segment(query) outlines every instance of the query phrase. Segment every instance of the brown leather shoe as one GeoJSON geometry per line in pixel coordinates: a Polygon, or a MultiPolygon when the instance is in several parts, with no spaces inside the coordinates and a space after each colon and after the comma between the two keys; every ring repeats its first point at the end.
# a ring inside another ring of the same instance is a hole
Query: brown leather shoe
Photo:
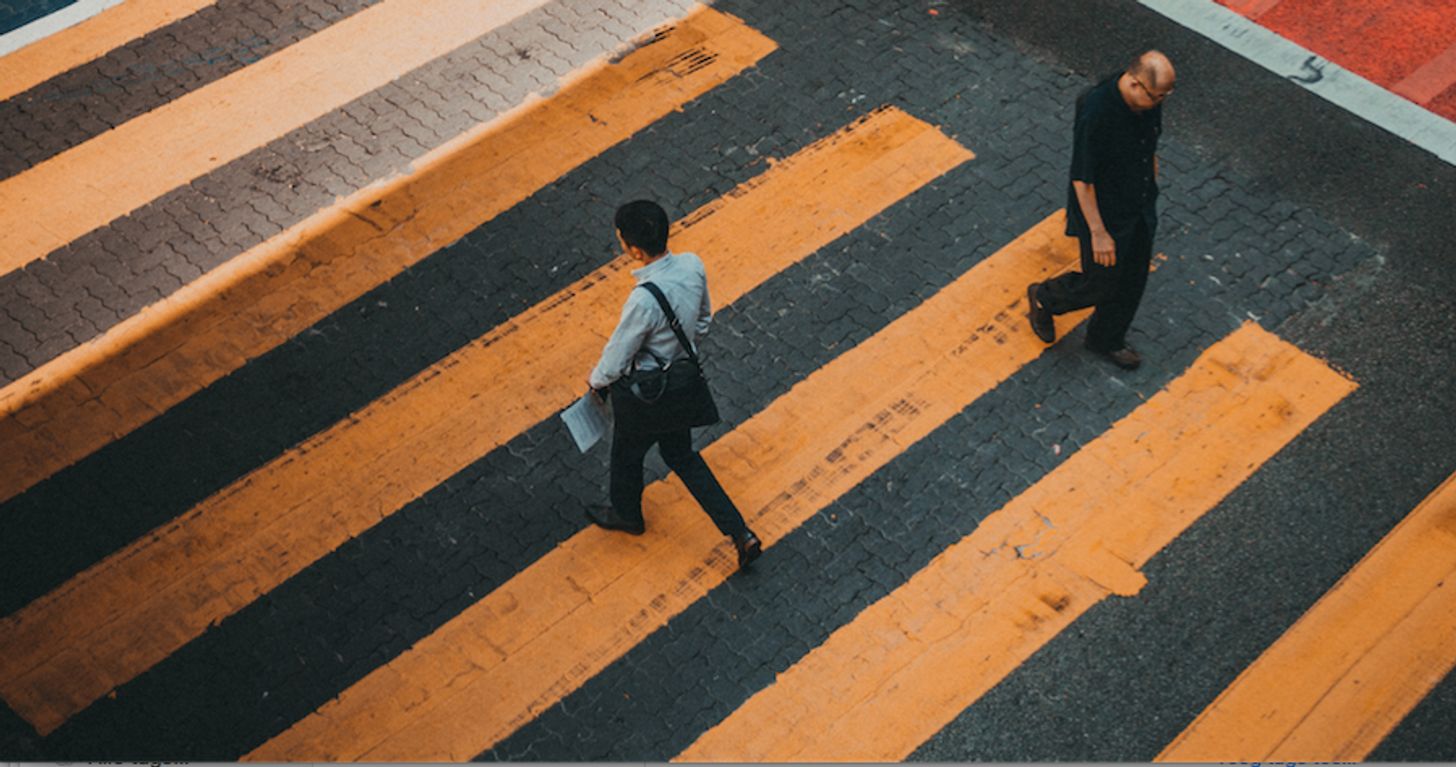
{"type": "Polygon", "coordinates": [[[1052,313],[1041,304],[1037,297],[1041,284],[1033,283],[1028,286],[1027,293],[1029,323],[1035,335],[1044,342],[1050,344],[1055,341],[1055,325],[1052,313]]]}
{"type": "Polygon", "coordinates": [[[1097,353],[1108,359],[1120,368],[1131,371],[1137,369],[1141,363],[1141,356],[1128,345],[1111,351],[1098,351],[1097,353]]]}

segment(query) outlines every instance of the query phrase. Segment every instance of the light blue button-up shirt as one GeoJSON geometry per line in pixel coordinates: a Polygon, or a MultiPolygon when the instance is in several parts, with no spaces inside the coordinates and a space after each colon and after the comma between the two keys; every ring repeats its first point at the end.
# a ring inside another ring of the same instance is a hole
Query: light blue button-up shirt
{"type": "MultiPolygon", "coordinates": [[[[655,369],[658,365],[652,354],[666,362],[686,357],[659,304],[647,289],[636,287],[628,295],[619,321],[589,378],[591,387],[601,390],[631,371],[634,361],[638,369],[655,369]]],[[[637,284],[652,282],[660,288],[677,316],[690,343],[696,346],[696,339],[707,332],[712,314],[705,269],[701,259],[693,253],[669,254],[632,272],[637,284]]]]}

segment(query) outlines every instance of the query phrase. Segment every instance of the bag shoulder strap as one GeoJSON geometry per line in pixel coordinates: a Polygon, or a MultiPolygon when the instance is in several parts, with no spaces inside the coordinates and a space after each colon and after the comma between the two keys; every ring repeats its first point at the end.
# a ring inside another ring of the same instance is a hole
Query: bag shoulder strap
{"type": "Polygon", "coordinates": [[[671,328],[690,359],[695,365],[699,365],[693,346],[688,341],[678,318],[660,288],[652,282],[645,282],[638,286],[648,290],[654,297],[665,314],[671,328]]]}

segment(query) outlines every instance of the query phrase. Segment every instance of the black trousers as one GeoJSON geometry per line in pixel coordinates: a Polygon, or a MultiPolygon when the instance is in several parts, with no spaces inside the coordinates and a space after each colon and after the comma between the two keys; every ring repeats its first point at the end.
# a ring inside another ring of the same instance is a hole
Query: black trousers
{"type": "Polygon", "coordinates": [[[610,499],[615,512],[621,520],[630,524],[643,523],[641,500],[644,487],[643,466],[646,453],[655,444],[659,446],[662,457],[723,534],[735,538],[744,535],[748,529],[738,509],[723,489],[704,460],[692,447],[690,429],[675,432],[652,434],[614,432],[611,456],[610,481],[610,499]]]}
{"type": "Polygon", "coordinates": [[[1087,328],[1086,347],[1099,352],[1111,352],[1126,346],[1125,336],[1134,318],[1144,292],[1151,262],[1154,226],[1141,217],[1137,222],[1114,234],[1117,261],[1110,268],[1095,263],[1089,235],[1080,236],[1081,272],[1071,272],[1043,283],[1038,297],[1043,306],[1055,315],[1090,307],[1096,307],[1087,328]]]}

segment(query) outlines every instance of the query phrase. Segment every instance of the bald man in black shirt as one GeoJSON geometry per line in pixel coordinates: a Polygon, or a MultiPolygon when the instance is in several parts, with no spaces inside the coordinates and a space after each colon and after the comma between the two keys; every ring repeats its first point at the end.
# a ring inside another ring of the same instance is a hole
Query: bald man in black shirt
{"type": "Polygon", "coordinates": [[[1066,235],[1079,238],[1082,270],[1028,286],[1029,318],[1034,333],[1046,343],[1055,341],[1054,315],[1095,306],[1087,331],[1085,346],[1125,369],[1136,369],[1142,360],[1124,338],[1141,301],[1151,261],[1152,242],[1156,230],[1157,166],[1156,149],[1162,126],[1162,102],[1173,92],[1176,76],[1170,60],[1157,50],[1141,54],[1122,74],[1108,77],[1077,99],[1067,211],[1066,235]]]}

